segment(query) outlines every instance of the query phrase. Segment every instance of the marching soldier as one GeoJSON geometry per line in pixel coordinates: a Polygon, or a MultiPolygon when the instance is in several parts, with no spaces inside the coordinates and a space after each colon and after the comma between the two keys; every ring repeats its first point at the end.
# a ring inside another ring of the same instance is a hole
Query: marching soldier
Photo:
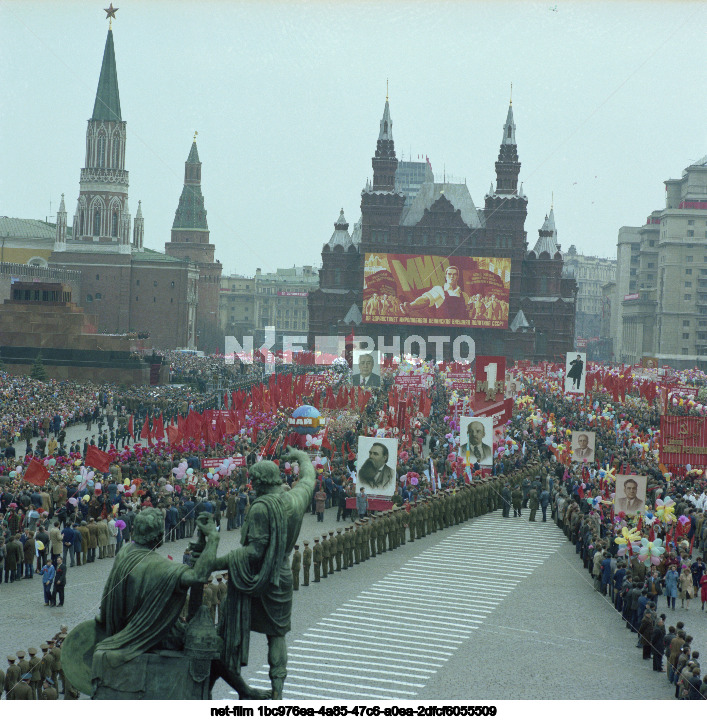
{"type": "Polygon", "coordinates": [[[368,558],[369,550],[369,532],[368,517],[361,518],[361,527],[359,530],[361,535],[360,544],[360,558],[361,562],[365,562],[368,558]]]}
{"type": "Polygon", "coordinates": [[[417,529],[417,504],[412,504],[408,513],[408,521],[409,541],[414,542],[417,529]]]}
{"type": "Polygon", "coordinates": [[[18,661],[18,665],[21,671],[21,677],[25,674],[30,671],[30,665],[29,660],[25,658],[26,654],[25,654],[24,650],[19,650],[16,654],[18,661]]]}
{"type": "Polygon", "coordinates": [[[319,537],[314,537],[314,548],[312,549],[314,570],[314,582],[320,582],[320,578],[322,557],[322,548],[319,542],[319,537]]]}
{"type": "Polygon", "coordinates": [[[352,540],[350,531],[350,527],[345,527],[343,535],[343,545],[344,549],[343,558],[343,570],[347,570],[351,566],[352,540]]]}
{"type": "Polygon", "coordinates": [[[7,658],[9,665],[5,674],[4,685],[7,700],[14,700],[15,697],[14,692],[16,686],[21,679],[22,673],[19,667],[16,663],[17,659],[15,655],[9,655],[7,658]]]}
{"type": "Polygon", "coordinates": [[[35,698],[39,698],[42,686],[41,665],[41,658],[37,656],[37,649],[33,648],[28,648],[29,658],[29,669],[32,676],[30,685],[35,695],[35,698]]]}
{"type": "Polygon", "coordinates": [[[32,674],[29,671],[21,676],[21,679],[18,684],[14,687],[13,696],[13,700],[33,700],[35,699],[33,691],[29,684],[31,680],[32,674]]]}
{"type": "Polygon", "coordinates": [[[416,520],[417,524],[416,531],[416,535],[418,539],[425,537],[425,504],[419,501],[415,504],[416,512],[416,520]]]}
{"type": "Polygon", "coordinates": [[[375,515],[370,517],[369,537],[370,551],[370,557],[375,558],[377,554],[376,552],[377,538],[377,528],[379,520],[377,513],[375,515]]]}
{"type": "Polygon", "coordinates": [[[330,531],[329,534],[329,570],[328,568],[329,575],[333,575],[334,571],[334,561],[335,561],[337,545],[334,531],[330,531]]]}
{"type": "Polygon", "coordinates": [[[325,580],[328,576],[329,554],[329,539],[325,531],[322,536],[320,545],[321,551],[321,565],[320,578],[325,580]]]}
{"type": "Polygon", "coordinates": [[[49,645],[46,643],[39,645],[42,652],[42,656],[40,660],[40,674],[41,678],[51,677],[53,673],[53,656],[49,654],[49,645]]]}
{"type": "Polygon", "coordinates": [[[312,561],[312,551],[309,547],[309,542],[304,540],[303,561],[303,586],[309,586],[310,572],[310,568],[312,561]]]}
{"type": "Polygon", "coordinates": [[[58,700],[58,692],[51,678],[45,678],[43,684],[40,698],[43,700],[58,700]]]}
{"type": "Polygon", "coordinates": [[[406,545],[406,535],[407,531],[410,526],[410,516],[407,510],[404,505],[401,507],[399,512],[400,516],[400,530],[399,535],[400,545],[406,545]]]}
{"type": "Polygon", "coordinates": [[[293,582],[293,591],[299,590],[300,570],[301,566],[302,558],[301,554],[299,550],[299,545],[295,544],[292,558],[291,567],[293,582]]]}
{"type": "Polygon", "coordinates": [[[377,540],[377,550],[378,554],[386,553],[386,542],[385,519],[383,512],[379,512],[378,517],[376,532],[377,540]]]}
{"type": "Polygon", "coordinates": [[[52,678],[57,692],[65,693],[65,677],[63,673],[61,659],[61,647],[57,645],[53,638],[51,643],[49,653],[52,657],[53,669],[52,678]]]}
{"type": "Polygon", "coordinates": [[[357,565],[361,562],[361,520],[356,520],[354,526],[353,536],[354,554],[354,564],[357,565]]]}
{"type": "Polygon", "coordinates": [[[336,543],[336,571],[341,571],[342,566],[342,562],[344,550],[344,542],[341,528],[337,528],[337,533],[335,541],[336,543]]]}

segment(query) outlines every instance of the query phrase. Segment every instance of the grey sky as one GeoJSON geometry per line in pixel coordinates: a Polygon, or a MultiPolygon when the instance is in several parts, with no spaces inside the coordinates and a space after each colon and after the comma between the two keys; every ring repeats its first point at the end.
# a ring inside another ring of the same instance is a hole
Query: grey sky
{"type": "MultiPolygon", "coordinates": [[[[211,240],[227,273],[321,262],[321,247],[328,239],[341,206],[352,225],[360,215],[360,192],[369,176],[388,77],[397,157],[429,156],[436,178],[466,179],[475,204],[482,207],[492,179],[512,83],[522,181],[529,200],[526,228],[531,247],[554,195],[558,238],[564,251],[573,243],[583,252],[614,256],[619,226],[642,224],[650,211],[664,206],[664,181],[707,152],[702,72],[707,65],[704,3],[307,2],[129,2],[115,2],[120,9],[113,25],[123,120],[127,120],[131,213],[142,199],[146,246],[164,251],[182,186],[184,164],[196,129],[211,240]]],[[[0,120],[3,149],[0,176],[0,214],[39,219],[54,213],[64,191],[71,223],[84,156],[86,122],[92,110],[108,23],[102,10],[109,2],[11,2],[0,3],[0,83],[4,97],[0,120]]]]}

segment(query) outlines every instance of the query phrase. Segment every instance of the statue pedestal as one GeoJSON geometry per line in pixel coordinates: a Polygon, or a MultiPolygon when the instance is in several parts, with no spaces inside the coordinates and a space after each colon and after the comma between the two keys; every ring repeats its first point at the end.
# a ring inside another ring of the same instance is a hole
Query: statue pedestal
{"type": "Polygon", "coordinates": [[[100,678],[94,680],[94,691],[91,698],[98,700],[210,700],[209,682],[211,659],[203,658],[189,657],[178,651],[158,651],[141,655],[129,662],[112,669],[108,660],[98,658],[101,654],[94,654],[94,672],[100,667],[100,678]]]}

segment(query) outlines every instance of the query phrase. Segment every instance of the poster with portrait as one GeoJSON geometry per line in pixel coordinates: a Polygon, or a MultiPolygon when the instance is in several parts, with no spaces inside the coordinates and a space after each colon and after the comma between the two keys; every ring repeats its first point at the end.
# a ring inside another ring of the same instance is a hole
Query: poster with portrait
{"type": "Polygon", "coordinates": [[[515,399],[519,394],[520,386],[520,382],[516,374],[507,373],[505,378],[504,395],[504,399],[515,399]]]}
{"type": "Polygon", "coordinates": [[[571,443],[572,454],[571,459],[572,462],[589,463],[593,462],[595,457],[595,432],[581,430],[572,432],[571,443]]]}
{"type": "Polygon", "coordinates": [[[372,388],[379,388],[381,384],[379,357],[379,353],[375,351],[353,349],[352,385],[357,387],[372,388]]]}
{"type": "Polygon", "coordinates": [[[566,393],[585,395],[586,367],[586,353],[568,352],[566,357],[564,389],[566,393]]]}
{"type": "Polygon", "coordinates": [[[395,493],[397,484],[396,471],[397,465],[398,439],[358,436],[358,451],[356,464],[357,482],[356,488],[357,492],[365,488],[367,495],[373,495],[390,497],[395,493]]]}
{"type": "Polygon", "coordinates": [[[478,462],[480,466],[491,466],[493,462],[493,417],[461,416],[460,421],[460,454],[465,463],[473,465],[478,462]]]}
{"type": "Polygon", "coordinates": [[[646,496],[647,482],[647,477],[638,475],[623,475],[619,474],[616,478],[616,487],[614,513],[617,514],[622,512],[628,516],[632,516],[644,510],[646,496]]]}

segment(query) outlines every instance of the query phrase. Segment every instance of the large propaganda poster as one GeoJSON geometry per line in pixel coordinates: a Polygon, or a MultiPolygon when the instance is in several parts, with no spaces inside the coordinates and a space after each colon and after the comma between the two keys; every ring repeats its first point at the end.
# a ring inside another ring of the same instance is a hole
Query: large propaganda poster
{"type": "Polygon", "coordinates": [[[659,458],[661,463],[665,464],[684,465],[689,464],[699,466],[707,465],[707,426],[705,418],[661,415],[659,458]]]}
{"type": "Polygon", "coordinates": [[[475,375],[477,400],[482,399],[486,401],[492,400],[496,400],[496,393],[502,393],[505,379],[506,360],[504,356],[477,356],[475,360],[475,375]]]}
{"type": "Polygon", "coordinates": [[[568,352],[566,357],[565,378],[565,382],[564,387],[565,393],[585,394],[585,377],[586,355],[585,353],[568,352]]]}
{"type": "Polygon", "coordinates": [[[372,495],[391,496],[395,493],[397,478],[396,474],[397,460],[398,439],[358,436],[357,474],[357,492],[365,487],[367,493],[372,495]]]}
{"type": "Polygon", "coordinates": [[[510,258],[498,258],[366,253],[365,260],[363,298],[363,322],[446,326],[450,327],[507,328],[511,264],[510,258]]]}

